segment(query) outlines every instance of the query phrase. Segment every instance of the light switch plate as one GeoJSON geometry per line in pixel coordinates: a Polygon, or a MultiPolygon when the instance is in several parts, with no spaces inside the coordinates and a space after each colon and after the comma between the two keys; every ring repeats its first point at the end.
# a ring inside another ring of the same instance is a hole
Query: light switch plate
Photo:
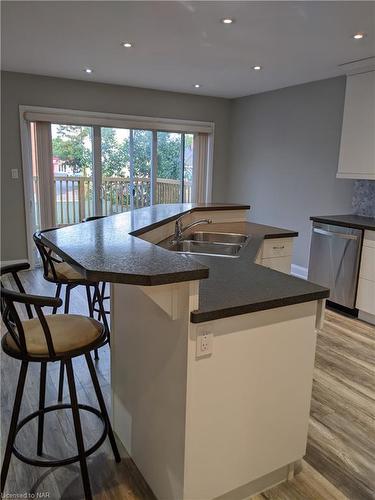
{"type": "Polygon", "coordinates": [[[13,168],[12,170],[11,168],[11,175],[12,179],[18,179],[19,177],[18,169],[17,168],[13,168]]]}

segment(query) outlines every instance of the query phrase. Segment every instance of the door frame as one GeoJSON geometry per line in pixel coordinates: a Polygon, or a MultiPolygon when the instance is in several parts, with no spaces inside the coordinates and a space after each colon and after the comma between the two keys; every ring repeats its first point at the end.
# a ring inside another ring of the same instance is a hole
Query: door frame
{"type": "Polygon", "coordinates": [[[21,147],[22,171],[24,198],[24,203],[26,227],[27,260],[29,263],[32,270],[35,266],[33,237],[33,232],[36,225],[33,194],[32,175],[32,163],[31,140],[31,133],[30,122],[25,120],[20,105],[20,129],[21,147]]]}
{"type": "MultiPolygon", "coordinates": [[[[195,133],[200,132],[209,133],[209,151],[207,165],[206,202],[211,202],[212,198],[213,154],[215,122],[186,120],[168,118],[164,118],[96,112],[29,105],[19,105],[19,115],[24,198],[26,230],[27,258],[31,268],[35,267],[34,248],[32,237],[35,225],[32,173],[31,139],[30,130],[30,121],[48,121],[55,123],[74,125],[84,125],[93,127],[95,140],[95,130],[96,126],[100,132],[100,127],[107,127],[151,130],[153,134],[152,154],[157,154],[156,143],[156,131],[195,133]]],[[[94,190],[94,201],[97,214],[101,213],[101,194],[99,185],[94,190]]],[[[101,153],[93,139],[93,157],[94,169],[98,168],[97,162],[100,161],[101,153]]],[[[157,168],[151,175],[151,182],[156,184],[157,168]]]]}

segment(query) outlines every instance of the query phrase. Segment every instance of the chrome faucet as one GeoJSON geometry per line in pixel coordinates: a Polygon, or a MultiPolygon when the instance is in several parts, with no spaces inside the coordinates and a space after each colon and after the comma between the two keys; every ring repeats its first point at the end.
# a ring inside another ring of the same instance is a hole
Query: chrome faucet
{"type": "Polygon", "coordinates": [[[213,220],[209,219],[201,219],[193,222],[184,227],[183,226],[182,221],[183,223],[183,215],[176,220],[175,225],[174,241],[180,241],[182,237],[182,234],[187,230],[196,225],[205,223],[207,224],[211,224],[213,220]]]}

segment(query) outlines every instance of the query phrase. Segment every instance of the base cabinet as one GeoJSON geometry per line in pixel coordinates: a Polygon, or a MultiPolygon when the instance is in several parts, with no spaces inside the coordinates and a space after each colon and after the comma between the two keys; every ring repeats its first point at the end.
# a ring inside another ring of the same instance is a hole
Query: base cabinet
{"type": "Polygon", "coordinates": [[[111,352],[113,427],[118,437],[159,500],[231,500],[247,498],[287,479],[295,463],[305,455],[308,429],[314,362],[318,303],[314,301],[195,324],[190,322],[190,313],[197,308],[198,287],[196,282],[164,285],[145,293],[145,287],[119,284],[111,284],[111,352]],[[204,332],[212,335],[211,354],[197,358],[197,343],[204,332]],[[168,314],[164,299],[169,294],[177,299],[177,314],[168,314]]]}
{"type": "Polygon", "coordinates": [[[292,255],[293,247],[293,238],[276,238],[272,239],[268,239],[264,240],[263,244],[259,251],[255,262],[266,267],[288,274],[291,274],[292,255]]]}
{"type": "Polygon", "coordinates": [[[356,305],[358,309],[371,314],[375,315],[375,281],[365,280],[367,279],[360,278],[358,283],[357,300],[356,305]]]}
{"type": "Polygon", "coordinates": [[[360,274],[358,284],[356,306],[359,310],[372,315],[375,315],[375,231],[365,231],[363,242],[360,270],[360,274]]]}

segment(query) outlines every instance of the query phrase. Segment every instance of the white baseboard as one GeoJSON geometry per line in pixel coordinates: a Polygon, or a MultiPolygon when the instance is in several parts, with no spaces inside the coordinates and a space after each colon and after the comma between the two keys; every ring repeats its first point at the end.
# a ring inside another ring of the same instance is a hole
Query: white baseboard
{"type": "Polygon", "coordinates": [[[308,268],[307,268],[293,264],[292,263],[291,270],[291,274],[294,276],[307,280],[308,274],[308,268]]]}
{"type": "Polygon", "coordinates": [[[375,325],[375,315],[359,310],[358,317],[360,320],[364,321],[373,325],[375,325]]]}

